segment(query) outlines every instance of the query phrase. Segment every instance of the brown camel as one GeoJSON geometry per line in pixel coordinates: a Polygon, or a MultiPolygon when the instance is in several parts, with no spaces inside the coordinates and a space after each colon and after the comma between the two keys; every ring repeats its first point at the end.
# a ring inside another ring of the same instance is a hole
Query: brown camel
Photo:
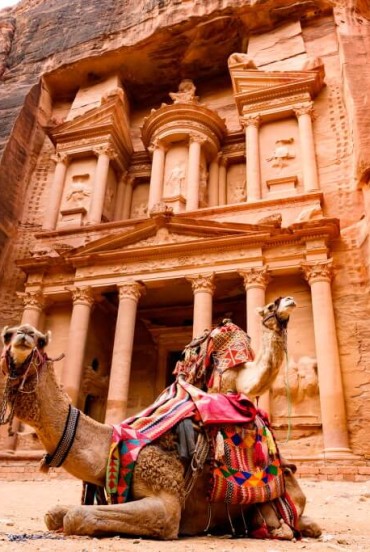
{"type": "MultiPolygon", "coordinates": [[[[120,534],[165,539],[174,539],[181,535],[193,535],[201,533],[206,527],[209,531],[227,525],[230,518],[237,523],[241,515],[241,506],[229,506],[228,510],[223,503],[212,504],[212,517],[209,521],[209,504],[206,499],[209,465],[205,466],[185,500],[185,487],[184,466],[171,441],[172,433],[168,433],[141,449],[133,472],[130,501],[125,503],[93,506],[57,506],[46,514],[45,521],[50,530],[63,529],[66,534],[101,536],[111,534],[120,534]]],[[[5,347],[2,355],[1,368],[6,380],[4,397],[17,417],[34,428],[48,454],[53,454],[64,431],[66,419],[70,410],[70,399],[57,383],[51,360],[47,360],[44,350],[49,338],[29,325],[4,329],[2,335],[5,347]]],[[[83,480],[104,487],[113,428],[109,425],[99,423],[80,412],[75,438],[62,466],[71,474],[83,480]]],[[[265,375],[277,372],[274,359],[281,365],[282,354],[277,354],[277,349],[285,347],[285,339],[274,338],[274,334],[284,334],[289,314],[295,305],[292,298],[280,300],[266,307],[262,313],[265,330],[271,333],[271,339],[264,338],[264,350],[254,362],[240,365],[235,371],[253,370],[258,372],[251,388],[257,397],[266,387],[265,375]],[[261,389],[255,384],[259,377],[261,381],[261,389]],[[274,316],[277,322],[271,323],[274,316]]],[[[319,536],[320,530],[315,523],[301,515],[304,509],[305,497],[291,471],[286,467],[286,485],[299,516],[298,527],[306,536],[319,536]]],[[[253,505],[250,518],[254,524],[260,524],[260,516],[273,537],[293,539],[293,533],[278,517],[274,508],[264,505],[264,510],[253,505]]],[[[223,385],[228,378],[226,371],[224,375],[223,385]]],[[[235,381],[243,381],[238,374],[235,381]]],[[[248,518],[248,505],[245,509],[248,518]]]]}

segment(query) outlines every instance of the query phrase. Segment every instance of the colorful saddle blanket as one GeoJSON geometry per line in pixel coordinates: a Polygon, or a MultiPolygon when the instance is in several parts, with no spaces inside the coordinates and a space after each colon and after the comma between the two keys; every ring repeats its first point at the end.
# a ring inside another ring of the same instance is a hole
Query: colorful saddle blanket
{"type": "Polygon", "coordinates": [[[158,438],[185,418],[191,417],[201,422],[208,433],[214,452],[213,482],[209,498],[213,502],[227,502],[233,504],[251,504],[276,498],[284,492],[284,482],[278,453],[266,419],[247,397],[237,394],[208,394],[179,378],[176,382],[166,389],[153,404],[136,416],[132,417],[113,427],[112,442],[107,466],[106,489],[113,504],[128,501],[131,479],[136,460],[142,447],[158,438]],[[220,443],[222,450],[220,454],[220,443]]]}

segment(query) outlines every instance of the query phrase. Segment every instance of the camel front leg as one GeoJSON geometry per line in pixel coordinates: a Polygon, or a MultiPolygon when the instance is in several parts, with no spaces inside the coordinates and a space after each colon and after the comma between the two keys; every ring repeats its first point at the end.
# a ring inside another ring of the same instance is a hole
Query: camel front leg
{"type": "Polygon", "coordinates": [[[68,535],[77,535],[100,536],[111,534],[118,534],[149,537],[168,540],[177,538],[178,534],[181,512],[181,504],[177,498],[167,493],[161,493],[160,496],[147,497],[120,505],[84,506],[74,507],[68,510],[63,519],[63,530],[68,535]]]}

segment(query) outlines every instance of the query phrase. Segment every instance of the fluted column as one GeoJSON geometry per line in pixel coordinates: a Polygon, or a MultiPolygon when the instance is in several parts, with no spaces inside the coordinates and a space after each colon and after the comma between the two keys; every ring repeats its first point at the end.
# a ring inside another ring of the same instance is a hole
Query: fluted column
{"type": "Polygon", "coordinates": [[[123,204],[123,209],[122,218],[124,219],[128,219],[130,218],[132,199],[133,190],[135,179],[135,178],[131,176],[127,178],[125,188],[125,192],[123,204]]]}
{"type": "Polygon", "coordinates": [[[156,139],[148,149],[153,154],[152,161],[151,175],[149,192],[148,207],[148,215],[155,204],[161,202],[163,193],[164,174],[166,153],[167,149],[163,141],[156,139]]]}
{"type": "Polygon", "coordinates": [[[302,158],[303,174],[303,182],[305,192],[310,192],[319,189],[318,173],[312,124],[313,103],[309,101],[309,103],[298,106],[294,109],[298,122],[302,158]]]}
{"type": "MultiPolygon", "coordinates": [[[[251,345],[256,354],[258,353],[262,344],[261,335],[262,337],[262,329],[261,318],[256,309],[262,307],[266,304],[265,292],[270,279],[268,269],[265,265],[264,267],[253,267],[238,272],[243,277],[246,294],[246,302],[247,310],[246,314],[247,326],[247,332],[251,339],[251,345]]],[[[259,398],[259,407],[270,413],[270,392],[268,391],[259,398]]]]}
{"type": "Polygon", "coordinates": [[[75,288],[71,289],[72,294],[73,304],[72,313],[70,322],[68,343],[63,367],[62,382],[66,391],[71,398],[74,405],[77,404],[83,367],[85,349],[91,311],[94,301],[90,287],[80,288],[75,288]]]}
{"type": "Polygon", "coordinates": [[[186,211],[190,211],[198,209],[199,203],[200,170],[201,152],[201,147],[204,142],[204,138],[196,134],[191,134],[189,144],[188,166],[187,177],[187,194],[186,211]]]}
{"type": "Polygon", "coordinates": [[[187,280],[191,282],[194,295],[193,318],[193,337],[196,337],[202,334],[206,329],[211,330],[212,328],[212,317],[213,295],[215,289],[214,282],[214,273],[209,274],[203,274],[192,276],[188,276],[187,280]]]}
{"type": "Polygon", "coordinates": [[[301,264],[304,274],[311,288],[313,319],[317,361],[322,423],[325,455],[334,457],[350,453],[348,438],[347,422],[339,355],[331,290],[332,266],[332,260],[301,264]]]}
{"type": "MultiPolygon", "coordinates": [[[[23,292],[16,294],[23,300],[24,308],[21,320],[21,324],[29,324],[38,329],[40,329],[40,320],[44,307],[44,297],[41,290],[23,292]]],[[[15,418],[12,425],[13,435],[5,435],[5,428],[0,428],[5,436],[4,449],[11,451],[16,449],[18,432],[21,424],[19,419],[15,418]]]]}
{"type": "Polygon", "coordinates": [[[259,128],[261,120],[261,116],[245,116],[242,121],[245,128],[246,146],[246,194],[248,203],[261,199],[261,180],[260,159],[259,136],[259,128]]]}
{"type": "Polygon", "coordinates": [[[219,157],[217,154],[210,164],[209,169],[209,175],[208,196],[208,204],[210,207],[219,205],[219,157]]]}
{"type": "Polygon", "coordinates": [[[98,157],[95,172],[93,185],[91,202],[87,219],[89,224],[99,224],[101,221],[105,199],[106,192],[109,172],[110,161],[115,155],[114,150],[109,146],[102,146],[94,150],[98,157]]]}
{"type": "Polygon", "coordinates": [[[221,156],[219,162],[219,205],[226,205],[227,203],[227,159],[221,156]]]}
{"type": "Polygon", "coordinates": [[[127,282],[119,286],[119,303],[114,343],[106,412],[106,423],[112,424],[121,422],[125,417],[127,407],[129,388],[133,345],[138,301],[144,290],[143,285],[137,282],[127,282]]]}
{"type": "Polygon", "coordinates": [[[50,158],[57,163],[56,164],[54,175],[49,195],[43,226],[43,230],[55,230],[60,209],[68,163],[68,158],[67,154],[57,153],[50,158]]]}

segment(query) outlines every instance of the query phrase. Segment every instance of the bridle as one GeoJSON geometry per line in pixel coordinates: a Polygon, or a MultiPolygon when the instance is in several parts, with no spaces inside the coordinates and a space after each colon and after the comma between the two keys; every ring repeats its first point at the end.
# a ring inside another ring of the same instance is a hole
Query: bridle
{"type": "Polygon", "coordinates": [[[18,366],[15,365],[10,353],[10,345],[2,351],[1,360],[6,363],[7,374],[4,392],[0,405],[0,426],[9,424],[8,432],[9,436],[14,435],[12,425],[16,403],[20,394],[31,394],[35,392],[39,382],[39,373],[49,360],[46,354],[34,347],[26,359],[18,366]],[[26,382],[30,380],[33,374],[35,377],[35,385],[30,389],[25,389],[26,382]],[[7,410],[8,404],[10,408],[7,416],[7,410]]]}

